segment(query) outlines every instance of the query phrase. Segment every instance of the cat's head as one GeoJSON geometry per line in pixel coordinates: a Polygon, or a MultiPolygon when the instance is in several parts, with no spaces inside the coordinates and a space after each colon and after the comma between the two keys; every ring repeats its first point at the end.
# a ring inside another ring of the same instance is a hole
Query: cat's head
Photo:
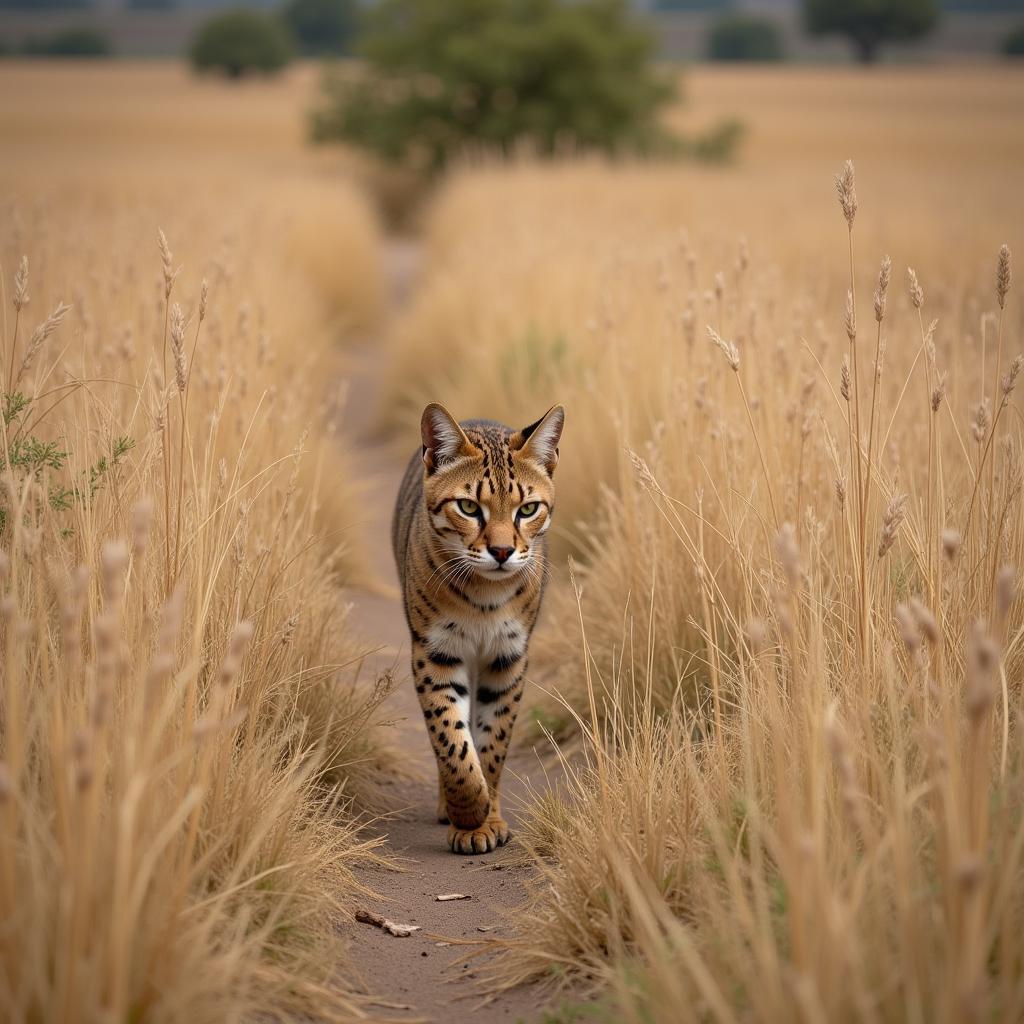
{"type": "Polygon", "coordinates": [[[471,573],[498,582],[537,564],[539,542],[549,528],[554,505],[553,474],[558,461],[558,447],[564,420],[564,408],[555,405],[538,421],[516,432],[489,421],[471,421],[461,426],[442,405],[433,403],[424,410],[421,423],[426,511],[438,544],[449,564],[444,569],[455,582],[471,573]]]}

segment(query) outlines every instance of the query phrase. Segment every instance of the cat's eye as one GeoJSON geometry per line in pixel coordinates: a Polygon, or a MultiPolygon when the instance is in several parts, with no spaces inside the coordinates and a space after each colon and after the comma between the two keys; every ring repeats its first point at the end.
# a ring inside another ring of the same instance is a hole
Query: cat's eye
{"type": "Polygon", "coordinates": [[[467,516],[474,517],[479,514],[480,508],[478,503],[470,499],[458,499],[457,504],[459,511],[467,516]]]}
{"type": "Polygon", "coordinates": [[[539,507],[539,502],[534,501],[523,504],[519,508],[518,513],[521,518],[530,518],[536,513],[539,507]]]}

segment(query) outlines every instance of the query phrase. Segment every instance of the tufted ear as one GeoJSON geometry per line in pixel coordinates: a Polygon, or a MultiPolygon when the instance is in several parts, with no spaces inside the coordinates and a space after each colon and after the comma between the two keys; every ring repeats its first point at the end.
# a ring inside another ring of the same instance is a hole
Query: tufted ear
{"type": "Polygon", "coordinates": [[[470,456],[478,453],[478,449],[471,443],[457,422],[443,406],[437,403],[431,403],[424,410],[421,421],[421,432],[423,447],[423,461],[428,473],[432,473],[439,468],[461,456],[470,456]]]}
{"type": "Polygon", "coordinates": [[[559,451],[558,447],[564,423],[564,408],[560,405],[555,405],[540,420],[520,430],[510,441],[510,447],[514,450],[518,450],[520,455],[538,463],[545,468],[549,475],[553,474],[558,461],[559,451]]]}

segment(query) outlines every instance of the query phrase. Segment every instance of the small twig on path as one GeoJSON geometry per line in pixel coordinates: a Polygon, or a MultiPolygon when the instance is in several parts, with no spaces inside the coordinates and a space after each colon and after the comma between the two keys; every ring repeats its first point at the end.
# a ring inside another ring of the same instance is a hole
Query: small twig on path
{"type": "Polygon", "coordinates": [[[371,924],[384,930],[396,937],[409,937],[413,932],[421,930],[421,926],[396,923],[364,909],[360,909],[355,912],[355,919],[360,922],[371,924]]]}

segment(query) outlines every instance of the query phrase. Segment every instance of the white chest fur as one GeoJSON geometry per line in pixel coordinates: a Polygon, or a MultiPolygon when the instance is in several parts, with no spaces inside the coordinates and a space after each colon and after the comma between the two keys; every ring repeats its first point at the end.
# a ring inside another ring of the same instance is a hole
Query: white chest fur
{"type": "Polygon", "coordinates": [[[471,681],[475,682],[480,671],[500,656],[519,655],[523,653],[526,641],[526,634],[518,619],[499,609],[491,613],[475,615],[464,620],[449,618],[432,626],[427,637],[431,649],[459,659],[466,666],[471,681]]]}

